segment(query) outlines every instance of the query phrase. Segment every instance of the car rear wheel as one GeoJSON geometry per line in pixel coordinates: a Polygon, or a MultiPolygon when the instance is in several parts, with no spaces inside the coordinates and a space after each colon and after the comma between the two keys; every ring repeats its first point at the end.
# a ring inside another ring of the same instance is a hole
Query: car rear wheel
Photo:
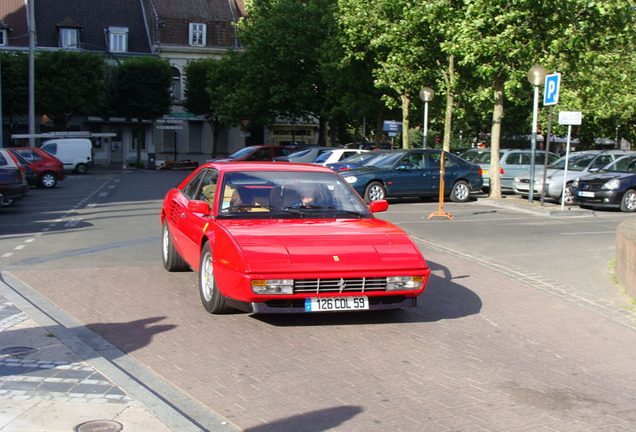
{"type": "Polygon", "coordinates": [[[623,197],[621,201],[620,210],[624,212],[636,212],[636,190],[632,189],[626,192],[623,197]]]}
{"type": "Polygon", "coordinates": [[[56,186],[57,182],[57,177],[55,173],[51,172],[45,172],[43,173],[42,173],[39,179],[39,186],[43,188],[52,188],[56,186]]]}
{"type": "Polygon", "coordinates": [[[386,190],[383,185],[379,182],[372,182],[366,187],[365,192],[364,198],[367,203],[374,201],[382,200],[386,198],[386,190]]]}
{"type": "Polygon", "coordinates": [[[213,266],[213,261],[210,244],[206,243],[203,248],[201,255],[199,269],[199,288],[201,300],[204,307],[209,313],[215,314],[230,313],[233,309],[226,304],[226,300],[219,290],[215,280],[213,266]]]}
{"type": "Polygon", "coordinates": [[[75,172],[78,174],[86,174],[88,171],[88,166],[82,162],[75,167],[75,172]]]}
{"type": "Polygon", "coordinates": [[[181,271],[186,270],[188,267],[186,263],[176,250],[173,243],[167,222],[164,221],[162,229],[162,262],[165,269],[170,272],[181,271]]]}
{"type": "Polygon", "coordinates": [[[465,202],[469,200],[470,196],[470,188],[467,182],[462,180],[458,180],[452,187],[450,195],[450,199],[455,202],[465,202]]]}

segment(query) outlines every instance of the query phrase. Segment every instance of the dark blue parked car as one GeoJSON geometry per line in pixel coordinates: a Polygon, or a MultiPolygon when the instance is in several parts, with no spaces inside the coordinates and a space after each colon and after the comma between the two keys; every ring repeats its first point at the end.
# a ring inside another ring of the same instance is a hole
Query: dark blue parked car
{"type": "Polygon", "coordinates": [[[572,184],[571,189],[574,202],[582,207],[617,208],[624,212],[636,212],[636,155],[629,155],[620,158],[596,172],[576,179],[572,184]]]}
{"type": "MultiPolygon", "coordinates": [[[[394,150],[374,160],[362,167],[346,171],[341,174],[348,183],[364,198],[367,203],[392,197],[427,197],[439,195],[441,150],[429,149],[415,149],[411,150],[394,150]]],[[[481,189],[483,182],[480,167],[445,151],[445,183],[444,192],[452,201],[463,202],[470,200],[470,192],[475,192],[481,189]]]]}

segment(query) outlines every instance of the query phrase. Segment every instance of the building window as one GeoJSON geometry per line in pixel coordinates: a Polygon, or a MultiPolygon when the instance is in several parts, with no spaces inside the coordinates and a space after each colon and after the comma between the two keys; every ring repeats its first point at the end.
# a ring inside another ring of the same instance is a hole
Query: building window
{"type": "Polygon", "coordinates": [[[206,25],[201,23],[189,23],[189,40],[191,46],[206,46],[206,25]]]}
{"type": "Polygon", "coordinates": [[[0,46],[8,46],[8,37],[7,30],[5,29],[0,29],[0,46]]]}
{"type": "Polygon", "coordinates": [[[60,43],[60,47],[68,49],[79,49],[79,30],[76,28],[60,28],[59,31],[60,43]]]}
{"type": "Polygon", "coordinates": [[[171,94],[173,101],[178,102],[181,100],[181,75],[180,71],[176,68],[172,66],[172,81],[171,94]]]}
{"type": "Polygon", "coordinates": [[[109,27],[108,31],[109,37],[109,50],[112,52],[128,52],[128,28],[120,27],[109,27]]]}

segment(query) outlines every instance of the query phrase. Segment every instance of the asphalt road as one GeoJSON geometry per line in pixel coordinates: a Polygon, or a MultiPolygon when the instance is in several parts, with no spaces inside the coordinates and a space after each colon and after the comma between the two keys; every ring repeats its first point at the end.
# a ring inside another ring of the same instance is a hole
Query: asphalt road
{"type": "Polygon", "coordinates": [[[584,212],[562,217],[506,207],[515,197],[494,204],[481,199],[465,204],[445,203],[454,220],[427,217],[438,209],[438,202],[397,202],[379,216],[399,224],[415,238],[434,275],[416,309],[384,313],[272,316],[241,314],[212,316],[205,313],[199,302],[194,273],[167,273],[161,268],[159,210],[166,191],[187,175],[188,171],[94,171],[85,176],[70,176],[54,190],[31,190],[30,196],[13,208],[0,210],[0,271],[20,280],[158,376],[239,429],[249,431],[317,431],[562,430],[635,430],[636,422],[636,378],[633,367],[636,356],[636,314],[610,273],[616,225],[631,216],[615,212],[584,212]]]}

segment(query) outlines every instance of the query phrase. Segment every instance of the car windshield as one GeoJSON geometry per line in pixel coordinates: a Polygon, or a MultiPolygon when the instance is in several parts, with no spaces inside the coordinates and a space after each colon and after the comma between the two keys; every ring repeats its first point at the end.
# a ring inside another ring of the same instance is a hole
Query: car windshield
{"type": "Polygon", "coordinates": [[[636,173],[636,156],[625,156],[627,157],[622,157],[618,159],[601,170],[601,171],[618,172],[632,173],[636,173]]]}
{"type": "Polygon", "coordinates": [[[361,199],[341,177],[334,173],[297,171],[247,171],[245,172],[229,172],[225,174],[221,190],[220,208],[218,212],[219,218],[247,219],[301,218],[305,219],[346,218],[371,218],[372,216],[361,199]]]}
{"type": "Polygon", "coordinates": [[[233,159],[235,159],[245,157],[252,153],[255,149],[257,147],[251,146],[250,147],[246,147],[239,150],[228,156],[228,158],[233,159]]]}
{"type": "Polygon", "coordinates": [[[301,157],[306,155],[312,151],[311,147],[307,149],[301,150],[292,153],[287,156],[289,157],[301,157]]]}
{"type": "Polygon", "coordinates": [[[314,163],[321,163],[327,161],[327,159],[335,152],[333,151],[327,151],[327,152],[320,154],[314,161],[314,163]]]}
{"type": "Polygon", "coordinates": [[[355,154],[339,161],[341,163],[361,163],[368,159],[372,157],[377,156],[375,153],[371,152],[365,152],[361,153],[355,154]]]}
{"type": "Polygon", "coordinates": [[[390,168],[406,154],[403,152],[391,152],[380,156],[364,164],[367,166],[385,169],[390,168]]]}
{"type": "MultiPolygon", "coordinates": [[[[568,170],[577,171],[582,171],[589,166],[590,162],[595,158],[595,154],[575,154],[569,156],[568,165],[568,170]]],[[[565,163],[567,158],[563,156],[548,166],[548,168],[553,169],[565,170],[565,163]]]]}

